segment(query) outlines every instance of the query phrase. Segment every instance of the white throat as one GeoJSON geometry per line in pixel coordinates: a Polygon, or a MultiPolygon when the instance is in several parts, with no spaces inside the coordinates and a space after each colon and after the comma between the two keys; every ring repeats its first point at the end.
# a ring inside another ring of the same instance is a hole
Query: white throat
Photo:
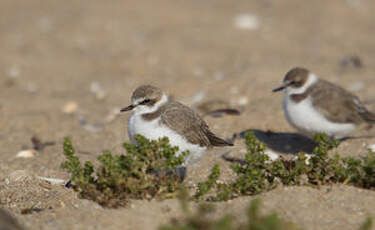
{"type": "Polygon", "coordinates": [[[289,96],[289,95],[296,94],[302,94],[310,87],[315,83],[318,81],[318,77],[315,74],[310,72],[308,75],[308,79],[307,80],[303,86],[298,88],[288,87],[285,90],[285,94],[289,96]]]}
{"type": "Polygon", "coordinates": [[[138,104],[133,110],[133,115],[140,115],[148,113],[152,113],[156,111],[163,105],[168,102],[168,96],[164,93],[160,100],[157,102],[151,107],[150,107],[146,105],[140,105],[139,103],[145,99],[143,98],[139,98],[133,101],[133,104],[138,104]]]}

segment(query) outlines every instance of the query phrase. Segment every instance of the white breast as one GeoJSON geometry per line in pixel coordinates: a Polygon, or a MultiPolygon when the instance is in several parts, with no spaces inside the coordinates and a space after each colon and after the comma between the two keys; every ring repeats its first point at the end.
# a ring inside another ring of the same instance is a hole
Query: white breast
{"type": "Polygon", "coordinates": [[[137,115],[133,114],[129,120],[128,127],[128,131],[130,139],[132,143],[137,144],[135,139],[135,135],[138,134],[142,135],[151,140],[156,140],[163,137],[168,137],[170,142],[171,146],[178,146],[179,150],[178,155],[182,152],[188,150],[191,152],[185,161],[186,164],[191,163],[200,158],[203,154],[207,148],[206,147],[202,147],[198,145],[194,145],[190,143],[182,136],[173,130],[166,126],[161,124],[158,119],[153,120],[151,121],[147,121],[142,118],[142,115],[137,115]]]}
{"type": "Polygon", "coordinates": [[[283,102],[283,107],[285,115],[290,124],[303,133],[311,135],[315,133],[325,133],[330,136],[338,137],[347,134],[355,129],[357,127],[353,124],[347,123],[335,123],[328,120],[320,113],[313,106],[310,97],[307,98],[298,103],[294,102],[289,95],[285,95],[283,102]]]}

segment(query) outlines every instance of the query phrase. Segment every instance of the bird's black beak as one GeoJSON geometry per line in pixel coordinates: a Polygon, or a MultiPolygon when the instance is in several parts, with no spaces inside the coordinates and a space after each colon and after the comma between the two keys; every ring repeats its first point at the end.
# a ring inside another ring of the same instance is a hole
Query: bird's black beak
{"type": "Polygon", "coordinates": [[[133,110],[136,106],[134,105],[130,105],[126,107],[125,107],[120,110],[120,112],[124,112],[133,110]]]}
{"type": "Polygon", "coordinates": [[[282,90],[286,88],[287,87],[283,85],[283,86],[273,89],[272,92],[277,92],[282,90]]]}
{"type": "Polygon", "coordinates": [[[273,89],[272,92],[277,92],[282,90],[293,84],[293,82],[288,82],[290,83],[282,83],[284,84],[280,87],[273,89]]]}

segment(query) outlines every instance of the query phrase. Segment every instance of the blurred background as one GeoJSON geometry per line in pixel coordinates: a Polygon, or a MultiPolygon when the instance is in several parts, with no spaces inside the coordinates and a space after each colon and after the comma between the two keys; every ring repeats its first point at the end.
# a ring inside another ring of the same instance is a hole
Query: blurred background
{"type": "MultiPolygon", "coordinates": [[[[279,84],[287,71],[296,66],[305,66],[322,78],[336,83],[359,95],[361,99],[371,102],[375,100],[375,4],[374,0],[317,0],[311,1],[289,0],[162,0],[157,1],[83,0],[0,0],[0,147],[0,180],[15,170],[26,169],[38,175],[68,177],[59,166],[62,160],[61,147],[63,137],[70,135],[84,159],[93,159],[103,149],[117,149],[127,137],[126,125],[129,114],[118,115],[119,109],[129,104],[131,93],[139,84],[153,84],[165,90],[176,99],[196,108],[203,103],[219,103],[241,110],[241,116],[216,119],[210,117],[206,119],[215,133],[222,137],[229,137],[235,132],[250,128],[277,131],[293,131],[284,118],[281,106],[281,94],[272,94],[271,90],[279,84]],[[56,142],[31,160],[25,160],[14,157],[16,153],[31,146],[30,139],[33,135],[43,141],[56,142]]],[[[356,154],[362,142],[344,146],[356,154]]],[[[32,223],[36,226],[36,220],[27,219],[32,223]]],[[[212,163],[207,163],[208,171],[212,163]]]]}

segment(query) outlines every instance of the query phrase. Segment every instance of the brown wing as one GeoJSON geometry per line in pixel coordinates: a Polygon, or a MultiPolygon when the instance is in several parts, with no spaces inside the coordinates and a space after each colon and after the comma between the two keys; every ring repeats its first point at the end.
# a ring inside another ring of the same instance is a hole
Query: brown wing
{"type": "Polygon", "coordinates": [[[161,121],[166,125],[181,135],[185,136],[189,142],[203,146],[209,147],[210,146],[218,146],[229,145],[231,144],[217,137],[209,130],[208,126],[205,122],[195,111],[184,105],[178,102],[173,101],[165,107],[166,109],[162,112],[161,117],[161,121]]]}
{"type": "Polygon", "coordinates": [[[369,112],[361,103],[359,99],[354,95],[342,88],[324,80],[320,80],[315,87],[310,88],[312,96],[312,102],[315,107],[319,109],[322,114],[329,120],[333,122],[340,123],[354,123],[358,124],[365,120],[364,117],[369,112]]]}

